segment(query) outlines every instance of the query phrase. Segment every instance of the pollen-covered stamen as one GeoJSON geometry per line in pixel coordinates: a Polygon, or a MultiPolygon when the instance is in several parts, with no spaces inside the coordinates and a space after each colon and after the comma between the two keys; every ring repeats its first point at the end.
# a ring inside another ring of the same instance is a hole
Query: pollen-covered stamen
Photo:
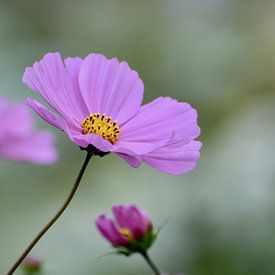
{"type": "Polygon", "coordinates": [[[92,113],[84,119],[81,124],[83,130],[83,134],[96,134],[101,136],[112,143],[116,142],[119,136],[120,132],[119,126],[117,125],[117,121],[113,121],[111,117],[112,116],[108,116],[105,114],[101,115],[100,113],[92,113]]]}
{"type": "Polygon", "coordinates": [[[132,241],[134,239],[132,234],[130,230],[127,228],[121,228],[119,231],[120,235],[121,235],[127,239],[128,241],[132,241]]]}

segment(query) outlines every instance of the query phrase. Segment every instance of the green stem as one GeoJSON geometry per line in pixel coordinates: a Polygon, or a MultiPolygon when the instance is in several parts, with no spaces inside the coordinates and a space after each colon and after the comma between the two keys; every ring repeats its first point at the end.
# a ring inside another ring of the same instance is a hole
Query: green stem
{"type": "Polygon", "coordinates": [[[82,165],[78,175],[72,188],[66,200],[63,205],[55,215],[37,235],[21,255],[13,265],[7,273],[7,275],[9,275],[13,274],[25,258],[36,244],[49,229],[58,219],[62,214],[65,210],[71,201],[75,194],[79,185],[86,168],[90,160],[93,155],[93,152],[87,152],[86,158],[85,159],[82,165]]]}
{"type": "Polygon", "coordinates": [[[156,275],[161,275],[161,273],[158,269],[157,267],[149,256],[147,252],[146,251],[142,251],[140,252],[142,256],[143,256],[145,260],[151,268],[155,274],[156,275]]]}

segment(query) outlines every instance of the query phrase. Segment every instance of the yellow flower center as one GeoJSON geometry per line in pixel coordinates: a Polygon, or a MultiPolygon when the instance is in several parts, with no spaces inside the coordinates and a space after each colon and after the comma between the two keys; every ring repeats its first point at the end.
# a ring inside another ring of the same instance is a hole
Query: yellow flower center
{"type": "Polygon", "coordinates": [[[120,132],[119,126],[117,125],[117,121],[113,121],[111,117],[112,116],[108,116],[105,114],[101,115],[100,113],[92,113],[84,119],[81,124],[83,130],[82,133],[85,134],[95,134],[99,135],[106,140],[107,140],[112,143],[116,142],[119,136],[120,132]]]}
{"type": "Polygon", "coordinates": [[[132,241],[134,239],[132,234],[130,230],[127,228],[121,228],[119,231],[120,235],[121,235],[126,238],[127,238],[128,241],[132,241]]]}

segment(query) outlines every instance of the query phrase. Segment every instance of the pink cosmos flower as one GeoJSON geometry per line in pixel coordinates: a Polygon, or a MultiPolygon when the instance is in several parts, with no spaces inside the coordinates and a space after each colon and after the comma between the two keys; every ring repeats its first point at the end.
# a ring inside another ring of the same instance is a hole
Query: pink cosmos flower
{"type": "Polygon", "coordinates": [[[35,130],[34,127],[34,122],[29,111],[28,107],[21,103],[13,104],[7,102],[4,98],[0,96],[0,158],[12,161],[23,161],[40,164],[48,164],[57,160],[57,152],[54,146],[55,139],[51,134],[35,130]]]}
{"type": "Polygon", "coordinates": [[[104,237],[115,247],[129,247],[133,243],[148,243],[148,247],[151,245],[154,239],[152,236],[152,231],[153,227],[150,219],[147,213],[139,209],[135,205],[124,206],[122,205],[112,206],[112,211],[115,219],[108,218],[104,215],[99,216],[96,221],[96,225],[99,230],[104,237]],[[148,238],[150,241],[148,242],[148,238]]]}
{"type": "Polygon", "coordinates": [[[113,152],[126,161],[133,167],[137,167],[144,162],[164,172],[176,175],[188,172],[194,168],[200,156],[201,142],[193,140],[200,135],[200,130],[197,124],[197,112],[188,103],[182,103],[168,97],[160,97],[149,103],[142,106],[144,86],[136,71],[132,70],[126,62],[119,62],[116,58],[108,59],[101,54],[91,54],[83,59],[78,57],[66,58],[63,63],[60,53],[47,53],[42,60],[34,63],[33,67],[26,68],[22,81],[31,89],[37,92],[55,111],[50,110],[33,99],[28,99],[27,104],[31,107],[45,120],[52,125],[66,132],[71,140],[83,148],[87,148],[92,145],[102,152],[113,152]]]}

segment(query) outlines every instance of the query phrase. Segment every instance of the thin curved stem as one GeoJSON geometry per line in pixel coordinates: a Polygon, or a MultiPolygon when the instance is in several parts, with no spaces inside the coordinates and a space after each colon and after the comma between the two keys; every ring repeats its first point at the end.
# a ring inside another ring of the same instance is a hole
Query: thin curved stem
{"type": "Polygon", "coordinates": [[[93,155],[93,152],[87,152],[86,158],[85,159],[82,165],[78,175],[72,188],[66,200],[63,205],[59,210],[53,217],[46,225],[37,235],[21,255],[18,259],[13,265],[8,272],[7,275],[9,275],[13,274],[28,254],[36,244],[49,229],[58,219],[62,214],[65,210],[71,201],[75,194],[79,185],[86,168],[90,160],[93,155]]]}
{"type": "Polygon", "coordinates": [[[143,252],[140,252],[142,256],[143,256],[145,260],[151,268],[155,274],[156,275],[161,275],[161,273],[157,267],[149,256],[147,252],[145,251],[141,251],[143,252]]]}

